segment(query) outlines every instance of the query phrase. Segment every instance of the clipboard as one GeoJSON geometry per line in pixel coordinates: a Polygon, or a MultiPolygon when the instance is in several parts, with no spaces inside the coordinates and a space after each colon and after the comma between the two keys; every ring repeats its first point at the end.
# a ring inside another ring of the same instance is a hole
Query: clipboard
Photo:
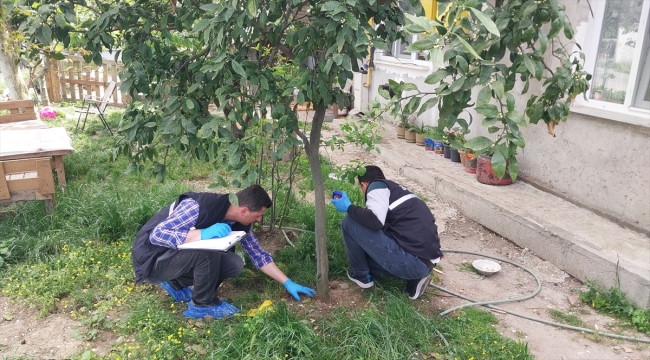
{"type": "Polygon", "coordinates": [[[182,250],[210,250],[226,252],[244,238],[248,233],[244,231],[231,231],[227,236],[220,238],[216,238],[197,241],[182,244],[177,247],[177,249],[182,250]]]}

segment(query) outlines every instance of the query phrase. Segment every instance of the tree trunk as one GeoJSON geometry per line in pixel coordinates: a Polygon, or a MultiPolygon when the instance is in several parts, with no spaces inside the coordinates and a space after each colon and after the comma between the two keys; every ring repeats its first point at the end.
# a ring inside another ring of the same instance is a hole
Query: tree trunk
{"type": "Polygon", "coordinates": [[[18,64],[19,58],[11,50],[7,51],[7,49],[12,49],[6,46],[5,32],[0,31],[0,72],[2,72],[6,85],[12,100],[24,100],[29,99],[28,92],[23,79],[19,70],[18,64]]]}
{"type": "Polygon", "coordinates": [[[326,109],[324,106],[320,105],[315,108],[315,112],[312,124],[309,143],[305,144],[305,149],[313,179],[315,199],[315,235],[316,247],[317,269],[317,290],[319,297],[323,302],[327,303],[331,302],[329,290],[329,268],[326,241],[326,229],[325,190],[321,164],[319,156],[320,140],[324,116],[326,109]]]}

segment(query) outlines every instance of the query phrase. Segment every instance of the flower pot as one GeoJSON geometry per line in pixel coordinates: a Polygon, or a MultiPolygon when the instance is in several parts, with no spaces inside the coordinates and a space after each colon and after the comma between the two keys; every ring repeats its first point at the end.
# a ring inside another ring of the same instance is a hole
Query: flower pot
{"type": "Polygon", "coordinates": [[[444,144],[440,141],[434,141],[434,152],[437,154],[443,154],[444,152],[444,144]]]}
{"type": "Polygon", "coordinates": [[[465,155],[466,159],[465,166],[465,171],[469,173],[475,174],[476,173],[477,165],[477,160],[472,153],[466,153],[465,155]]]}
{"type": "Polygon", "coordinates": [[[458,150],[460,158],[460,161],[462,166],[465,166],[466,158],[465,151],[463,150],[458,150]]]}
{"type": "Polygon", "coordinates": [[[459,151],[455,149],[451,148],[450,151],[450,159],[452,162],[461,163],[459,151]]]}
{"type": "Polygon", "coordinates": [[[491,157],[485,156],[479,156],[477,163],[477,167],[476,171],[477,179],[480,183],[491,185],[507,185],[512,184],[512,180],[509,175],[507,168],[504,176],[501,180],[494,173],[491,162],[491,157]]]}
{"type": "Polygon", "coordinates": [[[449,144],[444,144],[443,142],[444,150],[443,149],[444,158],[450,159],[450,152],[451,148],[450,148],[449,144]]]}
{"type": "Polygon", "coordinates": [[[398,126],[397,129],[397,137],[400,139],[404,139],[405,137],[405,133],[406,129],[404,127],[398,126]]]}
{"type": "Polygon", "coordinates": [[[416,133],[415,137],[415,141],[416,145],[420,146],[424,146],[424,136],[420,133],[416,133]]]}
{"type": "Polygon", "coordinates": [[[425,150],[428,151],[434,151],[435,147],[434,146],[434,142],[433,140],[429,138],[425,138],[424,141],[425,150]]]}
{"type": "Polygon", "coordinates": [[[415,138],[416,133],[412,131],[406,131],[404,137],[407,143],[415,143],[416,139],[415,138]]]}

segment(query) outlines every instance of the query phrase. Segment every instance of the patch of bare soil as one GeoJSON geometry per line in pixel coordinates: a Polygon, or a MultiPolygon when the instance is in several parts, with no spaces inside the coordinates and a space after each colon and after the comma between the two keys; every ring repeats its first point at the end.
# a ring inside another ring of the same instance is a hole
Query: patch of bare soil
{"type": "Polygon", "coordinates": [[[92,341],[86,341],[76,332],[83,333],[84,326],[80,322],[64,314],[54,314],[44,317],[39,317],[38,310],[15,304],[4,297],[0,297],[0,359],[20,358],[49,359],[63,359],[68,358],[85,350],[92,350],[99,354],[105,354],[110,350],[111,344],[115,339],[113,334],[108,332],[101,333],[92,341]]]}

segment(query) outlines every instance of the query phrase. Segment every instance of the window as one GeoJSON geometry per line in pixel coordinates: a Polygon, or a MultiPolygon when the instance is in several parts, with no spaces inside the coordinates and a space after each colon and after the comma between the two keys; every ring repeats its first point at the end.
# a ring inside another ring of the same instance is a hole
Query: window
{"type": "Polygon", "coordinates": [[[411,43],[417,39],[417,36],[413,36],[410,42],[400,40],[390,43],[388,43],[389,51],[382,54],[385,56],[390,56],[402,59],[414,61],[417,60],[427,60],[425,52],[411,53],[413,52],[406,51],[407,46],[411,43]]]}
{"type": "Polygon", "coordinates": [[[593,74],[592,82],[588,96],[590,104],[607,105],[609,109],[615,110],[640,109],[650,110],[650,29],[648,25],[650,1],[638,0],[610,0],[590,2],[595,15],[590,20],[585,39],[586,69],[593,74]],[[598,34],[590,39],[588,34],[598,34]]]}
{"type": "MultiPolygon", "coordinates": [[[[409,41],[398,40],[394,42],[389,42],[388,44],[389,51],[378,52],[379,58],[395,58],[401,62],[410,63],[418,63],[419,61],[423,61],[428,65],[426,52],[413,53],[406,51],[407,46],[411,43],[417,40],[417,36],[414,35],[409,41]]],[[[435,19],[438,5],[436,0],[421,0],[421,3],[424,9],[426,18],[435,19]]],[[[410,1],[400,1],[398,6],[402,7],[404,12],[409,13],[413,13],[410,1]]]]}

